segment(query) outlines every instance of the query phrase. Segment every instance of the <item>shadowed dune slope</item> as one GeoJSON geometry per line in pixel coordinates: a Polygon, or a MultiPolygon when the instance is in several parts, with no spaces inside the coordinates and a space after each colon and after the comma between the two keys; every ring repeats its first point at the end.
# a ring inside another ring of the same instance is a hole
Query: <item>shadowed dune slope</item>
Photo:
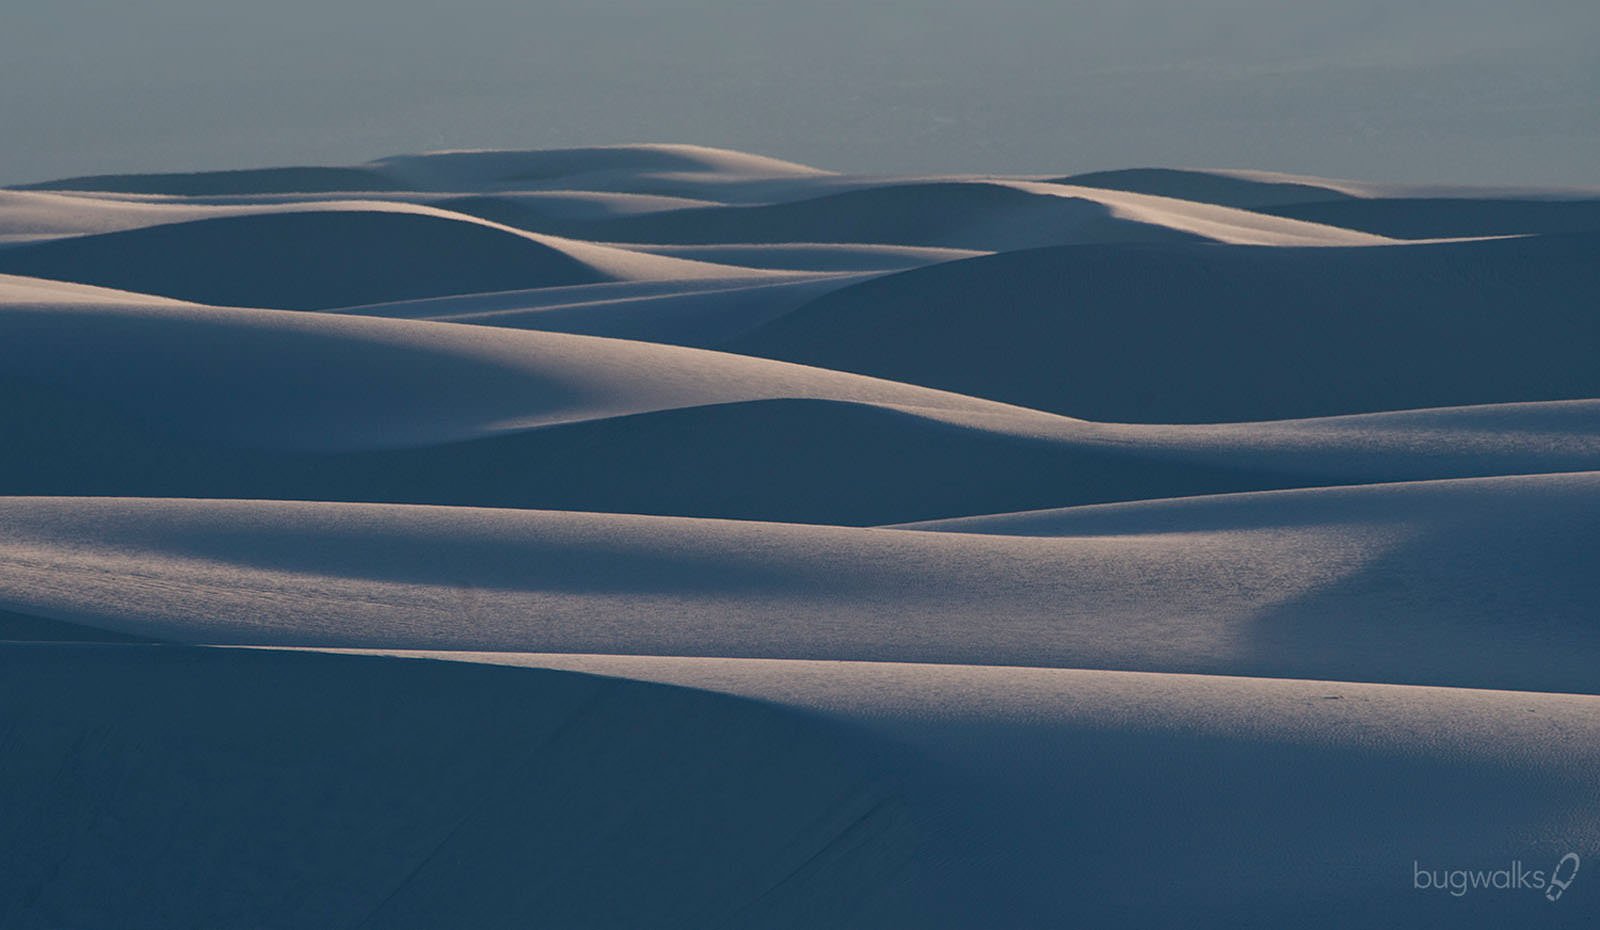
{"type": "Polygon", "coordinates": [[[0,787],[30,803],[0,808],[0,824],[19,840],[0,848],[0,914],[12,928],[151,923],[171,928],[349,926],[403,930],[469,921],[475,926],[694,927],[1022,927],[1089,924],[1278,926],[1425,925],[1451,904],[1455,927],[1587,926],[1596,907],[1575,893],[1553,909],[1540,892],[1482,894],[1468,903],[1412,889],[1409,868],[1502,862],[1508,835],[1529,868],[1547,870],[1567,851],[1600,841],[1577,805],[1597,791],[1596,697],[1285,680],[996,667],[574,655],[454,654],[475,664],[361,656],[172,647],[0,646],[0,711],[11,752],[0,758],[0,787]],[[1115,894],[1150,867],[1150,850],[1161,849],[1159,894],[1115,894]],[[117,690],[116,702],[80,686],[86,676],[117,690]]]}
{"type": "Polygon", "coordinates": [[[1170,230],[1114,222],[1099,205],[1087,201],[1039,195],[997,184],[940,181],[929,183],[888,184],[776,204],[702,207],[593,221],[562,220],[494,201],[461,203],[455,207],[512,225],[549,233],[612,241],[687,244],[747,243],[867,243],[990,250],[1023,248],[1080,239],[1086,227],[1115,226],[1120,236],[1164,240],[1193,238],[1170,230]]]}
{"type": "Polygon", "coordinates": [[[734,355],[611,339],[428,322],[185,305],[48,282],[20,281],[0,314],[0,421],[11,454],[0,460],[0,479],[8,493],[339,500],[524,507],[851,524],[871,524],[1119,500],[1329,484],[1600,469],[1600,402],[1535,404],[1273,423],[1165,427],[1097,424],[908,385],[734,355]]]}
{"type": "Polygon", "coordinates": [[[524,151],[510,150],[446,151],[394,156],[355,166],[293,166],[233,170],[85,176],[21,185],[17,189],[81,191],[186,196],[216,196],[359,191],[465,191],[593,186],[597,190],[625,190],[633,184],[648,186],[679,182],[688,184],[781,179],[803,180],[825,176],[829,173],[797,163],[748,153],[694,145],[642,144],[524,151]]]}
{"type": "MultiPolygon", "coordinates": [[[[668,410],[495,435],[477,440],[358,452],[324,453],[225,444],[202,436],[175,434],[53,392],[0,382],[0,424],[13,452],[0,461],[0,481],[10,493],[363,501],[596,511],[862,525],[1095,502],[1318,484],[1319,469],[1245,461],[1235,465],[1164,452],[1160,447],[1030,437],[956,425],[889,408],[822,400],[777,399],[668,410]]],[[[1572,458],[1600,468],[1599,440],[1595,450],[1572,458]]],[[[1556,456],[1535,466],[1562,463],[1556,456]]]]}
{"type": "Polygon", "coordinates": [[[1312,203],[1277,205],[1264,208],[1260,212],[1403,239],[1570,233],[1600,231],[1600,199],[1564,200],[1534,200],[1443,198],[1412,199],[1394,198],[1366,198],[1312,203]]]}
{"type": "Polygon", "coordinates": [[[1351,248],[1275,248],[1167,245],[1079,246],[1001,254],[904,272],[834,292],[725,345],[730,350],[885,377],[1097,420],[1187,422],[1284,418],[1435,406],[1600,396],[1600,368],[1590,363],[1600,346],[1600,320],[1592,298],[1600,287],[1600,234],[1440,244],[1351,248]]]}
{"type": "Polygon", "coordinates": [[[635,144],[540,150],[461,150],[394,156],[369,163],[370,167],[414,189],[456,191],[561,187],[626,190],[638,187],[643,193],[656,184],[776,179],[811,179],[827,175],[825,171],[798,163],[739,151],[686,144],[635,144]]]}
{"type": "Polygon", "coordinates": [[[1209,171],[1162,168],[1138,168],[1090,172],[1053,179],[1058,183],[1146,194],[1253,210],[1287,204],[1330,201],[1334,202],[1354,199],[1352,195],[1314,179],[1286,175],[1281,177],[1244,172],[1209,171]]]}
{"type": "Polygon", "coordinates": [[[804,398],[909,406],[942,415],[995,416],[1055,425],[1072,421],[974,398],[844,373],[703,350],[599,337],[369,317],[186,305],[163,301],[113,300],[24,286],[22,299],[4,302],[0,317],[0,367],[18,388],[33,385],[66,393],[92,405],[111,405],[169,433],[208,437],[233,445],[285,449],[351,450],[401,447],[489,435],[538,426],[733,401],[804,398]]]}
{"type": "Polygon", "coordinates": [[[19,186],[25,190],[60,190],[190,196],[397,190],[399,185],[379,172],[364,167],[322,167],[300,166],[236,170],[120,175],[101,175],[69,178],[19,186]]]}
{"type": "Polygon", "coordinates": [[[529,230],[604,241],[669,244],[784,243],[861,243],[996,251],[1086,242],[1150,242],[1241,241],[1262,244],[1372,244],[1386,241],[1366,234],[1208,204],[1056,184],[998,179],[889,180],[834,193],[756,205],[700,207],[589,220],[557,217],[497,198],[449,202],[457,208],[529,230]]]}
{"type": "Polygon", "coordinates": [[[1595,473],[1261,493],[1245,497],[1225,521],[1196,524],[1183,501],[1142,532],[1038,537],[515,510],[289,502],[16,498],[0,501],[0,608],[172,641],[391,648],[435,648],[1034,665],[1368,681],[1593,693],[1600,648],[1592,610],[1597,584],[1588,554],[1600,543],[1595,473]]]}
{"type": "Polygon", "coordinates": [[[865,279],[865,274],[776,275],[755,280],[748,278],[620,282],[595,285],[466,295],[345,308],[341,313],[590,335],[705,348],[715,346],[793,310],[820,295],[865,279]]]}
{"type": "Polygon", "coordinates": [[[1600,196],[1600,187],[1589,185],[1482,185],[1388,182],[1310,176],[1271,171],[1238,169],[1135,168],[1090,172],[1055,179],[1052,183],[1075,184],[1163,196],[1203,203],[1226,204],[1252,210],[1299,204],[1391,199],[1422,201],[1461,199],[1502,201],[1537,200],[1590,200],[1600,196]]]}
{"type": "Polygon", "coordinates": [[[1538,888],[1478,894],[1468,901],[1414,888],[1410,868],[1448,869],[1465,862],[1505,869],[1509,836],[1526,869],[1548,872],[1564,854],[1600,842],[1600,826],[1582,810],[1600,786],[1600,697],[1325,682],[1048,669],[690,658],[479,654],[472,661],[571,669],[695,687],[777,702],[839,719],[914,751],[898,781],[927,838],[917,858],[921,907],[896,913],[881,926],[957,928],[1067,926],[1319,928],[1436,926],[1445,914],[1451,927],[1586,927],[1600,911],[1600,901],[1568,894],[1553,908],[1538,888]]]}
{"type": "Polygon", "coordinates": [[[494,227],[416,212],[307,210],[201,220],[22,246],[0,251],[0,271],[97,285],[215,304],[314,309],[469,292],[590,283],[607,279],[596,270],[552,247],[494,227]]]}
{"type": "Polygon", "coordinates": [[[0,610],[0,643],[21,641],[124,643],[150,641],[143,638],[104,630],[85,625],[70,623],[9,611],[0,610]]]}
{"type": "Polygon", "coordinates": [[[845,729],[747,699],[572,673],[343,656],[170,648],[0,645],[0,790],[10,800],[0,811],[0,924],[18,930],[74,926],[423,928],[445,926],[724,927],[877,926],[916,848],[915,830],[873,751],[845,729]]]}
{"type": "Polygon", "coordinates": [[[1138,428],[1055,422],[1056,430],[1037,435],[1008,422],[962,424],[908,409],[831,400],[776,398],[669,409],[532,429],[511,430],[457,442],[413,441],[399,447],[325,451],[270,445],[128,415],[125,409],[24,382],[0,380],[0,424],[12,453],[0,460],[0,482],[16,494],[288,499],[511,507],[865,525],[1148,498],[1337,484],[1600,469],[1600,405],[1430,411],[1393,424],[1385,417],[1221,427],[1138,428]]]}

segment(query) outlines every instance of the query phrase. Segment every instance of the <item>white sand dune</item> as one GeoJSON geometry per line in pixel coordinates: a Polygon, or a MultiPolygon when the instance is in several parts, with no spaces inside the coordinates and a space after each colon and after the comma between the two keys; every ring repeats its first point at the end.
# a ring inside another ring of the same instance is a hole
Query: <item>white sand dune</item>
{"type": "Polygon", "coordinates": [[[102,198],[81,194],[44,191],[0,190],[0,243],[28,242],[70,236],[112,232],[152,225],[206,218],[218,215],[227,209],[205,205],[102,198]]]}
{"type": "Polygon", "coordinates": [[[1586,197],[1565,199],[1453,198],[1370,198],[1277,206],[1266,209],[1272,214],[1405,239],[1534,234],[1556,234],[1600,231],[1600,191],[1586,197]]]}
{"type": "Polygon", "coordinates": [[[519,221],[534,217],[550,220],[593,220],[717,205],[713,201],[671,196],[588,190],[542,190],[448,197],[434,200],[432,205],[455,212],[465,213],[514,226],[521,226],[519,221]]]}
{"type": "Polygon", "coordinates": [[[1162,168],[1151,167],[1090,172],[1050,179],[1055,183],[1145,194],[1246,209],[1255,209],[1280,205],[1344,200],[1361,196],[1346,183],[1318,178],[1261,172],[1162,168]]]}
{"type": "MultiPolygon", "coordinates": [[[[620,340],[380,318],[207,307],[132,298],[28,279],[8,279],[15,298],[0,306],[0,386],[11,455],[0,461],[0,478],[11,492],[385,501],[651,513],[862,525],[1106,501],[1316,485],[1600,469],[1600,402],[1529,404],[1283,422],[1164,427],[1094,423],[891,382],[714,352],[620,340]]],[[[668,298],[688,312],[718,311],[717,295],[694,292],[629,304],[642,322],[668,298]]]]}
{"type": "Polygon", "coordinates": [[[731,350],[917,383],[1088,418],[1148,422],[1192,422],[1284,418],[1463,404],[1584,398],[1600,394],[1591,359],[1600,345],[1600,318],[1592,312],[1600,281],[1600,234],[1383,247],[1301,249],[1172,245],[1066,247],[1002,254],[907,271],[834,292],[723,346],[731,350]]]}
{"type": "Polygon", "coordinates": [[[59,386],[92,400],[111,399],[166,427],[257,445],[331,449],[357,449],[482,436],[498,431],[705,404],[768,398],[815,398],[954,410],[1012,412],[1015,408],[980,399],[819,369],[695,349],[592,337],[384,318],[140,302],[118,305],[69,299],[10,303],[0,316],[7,338],[0,341],[0,356],[12,377],[59,386]],[[65,358],[96,359],[82,371],[63,368],[65,358]]]}
{"type": "MultiPolygon", "coordinates": [[[[1509,835],[1530,867],[1547,870],[1571,847],[1595,843],[1594,821],[1571,817],[1573,799],[1596,791],[1596,697],[1303,681],[964,666],[502,654],[461,657],[519,668],[323,654],[119,647],[0,647],[0,706],[32,708],[24,725],[10,729],[0,784],[35,803],[0,811],[19,842],[0,848],[0,895],[10,927],[147,922],[171,926],[299,927],[307,922],[399,927],[560,922],[588,927],[991,926],[1166,924],[1175,913],[1198,925],[1346,927],[1353,923],[1422,924],[1456,902],[1411,889],[1411,860],[1502,864],[1509,835]],[[117,690],[117,702],[96,701],[83,680],[117,690]],[[65,840],[77,830],[94,832],[92,848],[65,840]]],[[[1593,912],[1576,896],[1557,910],[1535,893],[1478,896],[1468,926],[1584,921],[1593,912]]]]}
{"type": "Polygon", "coordinates": [[[607,181],[614,183],[642,177],[723,180],[810,178],[829,173],[816,168],[766,156],[702,146],[677,144],[643,144],[526,151],[482,150],[444,151],[380,159],[372,164],[386,176],[415,189],[474,190],[539,186],[582,179],[590,184],[607,181]]]}
{"type": "Polygon", "coordinates": [[[1139,169],[1063,177],[857,176],[705,146],[644,145],[401,155],[361,165],[69,178],[0,194],[0,929],[577,927],[951,928],[1595,926],[1600,899],[1584,878],[1600,859],[1600,579],[1599,191],[1370,184],[1258,172],[1139,169]],[[1555,905],[1536,889],[1418,890],[1414,870],[1551,869],[1571,852],[1585,869],[1555,905]]]}
{"type": "Polygon", "coordinates": [[[828,243],[678,245],[630,244],[619,244],[628,250],[701,261],[776,270],[835,272],[884,271],[902,269],[979,256],[986,253],[977,250],[867,244],[828,243]]]}
{"type": "Polygon", "coordinates": [[[1367,183],[1250,171],[1206,171],[1150,168],[1095,172],[1052,180],[1056,183],[1131,192],[1232,207],[1400,239],[1426,239],[1600,231],[1600,188],[1487,188],[1367,183]]]}
{"type": "Polygon", "coordinates": [[[16,245],[0,252],[0,272],[79,282],[217,304],[316,309],[463,293],[581,284],[634,278],[719,277],[757,272],[536,235],[439,209],[404,204],[352,202],[254,210],[215,218],[166,223],[115,232],[16,245]]]}
{"type": "Polygon", "coordinates": [[[896,793],[858,737],[791,711],[703,692],[551,671],[501,670],[450,664],[233,651],[15,645],[0,647],[0,708],[7,722],[0,786],[13,801],[0,814],[0,922],[18,930],[64,926],[258,927],[554,924],[589,927],[795,926],[797,921],[872,926],[871,909],[889,904],[917,841],[896,793]]]}
{"type": "Polygon", "coordinates": [[[7,307],[21,305],[90,305],[192,307],[197,305],[190,302],[141,293],[57,280],[0,274],[0,304],[7,307]]]}
{"type": "Polygon", "coordinates": [[[1135,192],[1249,209],[1307,203],[1370,199],[1446,200],[1460,198],[1483,198],[1505,201],[1528,200],[1558,201],[1600,198],[1600,186],[1571,186],[1457,185],[1378,182],[1316,177],[1269,171],[1227,169],[1135,168],[1083,173],[1052,179],[1056,182],[1135,192]]]}
{"type": "Polygon", "coordinates": [[[117,199],[74,192],[0,191],[0,236],[14,242],[135,229],[158,224],[289,211],[352,209],[424,213],[460,220],[465,215],[535,233],[588,240],[701,246],[703,251],[736,253],[736,263],[772,267],[779,246],[790,261],[809,257],[804,267],[816,267],[819,249],[828,249],[834,262],[853,261],[853,267],[896,267],[961,257],[958,253],[1088,242],[1205,241],[1273,245],[1362,245],[1389,242],[1382,237],[1289,218],[1159,197],[1030,181],[975,180],[889,181],[772,204],[697,206],[683,199],[608,193],[541,193],[441,199],[422,193],[386,195],[386,199],[353,200],[337,196],[284,198],[244,197],[225,202],[201,202],[193,198],[117,199]],[[810,244],[810,256],[795,246],[810,244]],[[409,197],[413,204],[387,197],[409,197]]]}
{"type": "MultiPolygon", "coordinates": [[[[1171,230],[1176,241],[1182,233],[1202,241],[1239,245],[1316,246],[1345,246],[1390,244],[1384,237],[1281,216],[1276,218],[1226,206],[1191,202],[1178,198],[1155,196],[1133,192],[1108,192],[1088,186],[1050,183],[1009,182],[1008,186],[1031,193],[1100,204],[1114,220],[1149,228],[1171,230]]],[[[1111,235],[1096,235],[1079,241],[1094,242],[1116,242],[1118,238],[1111,235]]],[[[1129,241],[1140,241],[1131,235],[1129,241]]]]}
{"type": "MultiPolygon", "coordinates": [[[[342,313],[602,336],[702,348],[724,344],[784,315],[825,294],[868,279],[874,273],[780,272],[752,280],[748,277],[629,282],[465,295],[342,308],[342,313]]],[[[833,263],[834,257],[824,253],[814,264],[833,263]]],[[[755,260],[770,265],[767,256],[755,260]]],[[[856,263],[848,256],[840,264],[856,263]]]]}
{"type": "Polygon", "coordinates": [[[1059,184],[995,179],[934,179],[875,182],[810,198],[765,204],[705,207],[613,218],[597,222],[557,224],[524,218],[531,228],[610,241],[688,244],[805,242],[837,241],[993,251],[1090,242],[1145,242],[1212,241],[1258,244],[1377,244],[1388,240],[1369,234],[1219,206],[1059,184]]]}
{"type": "Polygon", "coordinates": [[[88,176],[25,185],[23,189],[200,196],[379,191],[400,189],[462,191],[548,188],[554,183],[584,181],[586,189],[613,190],[588,185],[608,181],[613,185],[654,178],[708,182],[818,177],[828,172],[793,162],[730,150],[683,144],[644,144],[527,151],[485,150],[442,151],[385,158],[363,165],[347,167],[311,166],[156,174],[88,176]]]}
{"type": "MultiPolygon", "coordinates": [[[[795,707],[865,731],[913,754],[883,759],[900,784],[907,815],[923,842],[909,875],[916,901],[877,925],[1029,927],[1041,924],[1249,926],[1427,925],[1441,904],[1393,877],[1421,855],[1423,869],[1448,861],[1502,863],[1507,835],[1519,837],[1529,869],[1549,870],[1567,851],[1595,843],[1596,823],[1572,812],[1571,798],[1595,791],[1596,697],[1291,680],[994,667],[651,657],[486,654],[472,661],[571,670],[710,690],[795,707]]],[[[1556,916],[1541,894],[1475,901],[1462,923],[1581,926],[1593,907],[1574,899],[1556,916]]]]}
{"type": "Polygon", "coordinates": [[[53,190],[185,196],[209,196],[287,192],[360,192],[393,190],[399,185],[379,171],[368,167],[297,166],[293,167],[146,174],[82,176],[22,186],[26,190],[53,190]]]}
{"type": "Polygon", "coordinates": [[[1177,501],[1138,531],[1035,537],[512,510],[325,503],[11,497],[0,508],[8,533],[0,548],[0,609],[169,641],[840,659],[1102,668],[1591,692],[1600,648],[1593,626],[1596,473],[1263,493],[1215,508],[1177,501]]]}

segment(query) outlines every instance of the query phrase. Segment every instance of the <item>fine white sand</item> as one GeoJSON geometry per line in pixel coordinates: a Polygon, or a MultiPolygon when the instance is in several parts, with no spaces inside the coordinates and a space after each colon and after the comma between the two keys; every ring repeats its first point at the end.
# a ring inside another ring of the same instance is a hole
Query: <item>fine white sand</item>
{"type": "Polygon", "coordinates": [[[0,928],[898,927],[1588,927],[1600,916],[1600,574],[1600,191],[1382,185],[1236,170],[1143,168],[1059,177],[855,176],[746,153],[683,144],[401,155],[358,165],[85,177],[0,192],[0,928]],[[1418,889],[1418,870],[1550,870],[1569,852],[1585,865],[1557,903],[1538,888],[1418,889]]]}

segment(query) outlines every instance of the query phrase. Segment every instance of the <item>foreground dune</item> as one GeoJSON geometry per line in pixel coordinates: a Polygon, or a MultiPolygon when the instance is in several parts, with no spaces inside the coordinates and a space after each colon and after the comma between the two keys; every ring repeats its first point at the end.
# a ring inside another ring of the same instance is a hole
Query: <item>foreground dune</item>
{"type": "MultiPolygon", "coordinates": [[[[1593,820],[1571,817],[1571,800],[1597,791],[1597,697],[1306,681],[963,666],[503,654],[451,655],[520,669],[301,653],[62,645],[0,647],[0,706],[31,708],[23,725],[10,727],[0,786],[32,803],[0,811],[12,842],[0,850],[0,912],[14,928],[99,924],[428,927],[465,920],[480,925],[558,922],[590,927],[819,926],[1029,927],[1049,923],[1234,925],[1327,927],[1428,920],[1442,904],[1410,887],[1412,863],[1498,862],[1510,831],[1531,868],[1549,869],[1568,849],[1597,841],[1593,820]],[[1147,893],[1104,894],[1155,867],[1147,893]],[[77,684],[88,679],[122,696],[107,704],[77,684]]],[[[1530,921],[1580,927],[1585,910],[1556,911],[1532,894],[1479,896],[1472,913],[1482,926],[1530,921]]]]}

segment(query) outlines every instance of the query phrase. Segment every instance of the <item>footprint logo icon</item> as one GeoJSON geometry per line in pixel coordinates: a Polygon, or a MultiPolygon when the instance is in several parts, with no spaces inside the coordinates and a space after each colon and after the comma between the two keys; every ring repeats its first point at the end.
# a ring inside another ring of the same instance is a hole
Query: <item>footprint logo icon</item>
{"type": "Polygon", "coordinates": [[[1580,867],[1580,858],[1576,852],[1570,852],[1562,857],[1553,871],[1547,887],[1546,896],[1549,901],[1554,902],[1558,900],[1575,877],[1580,867]]]}

